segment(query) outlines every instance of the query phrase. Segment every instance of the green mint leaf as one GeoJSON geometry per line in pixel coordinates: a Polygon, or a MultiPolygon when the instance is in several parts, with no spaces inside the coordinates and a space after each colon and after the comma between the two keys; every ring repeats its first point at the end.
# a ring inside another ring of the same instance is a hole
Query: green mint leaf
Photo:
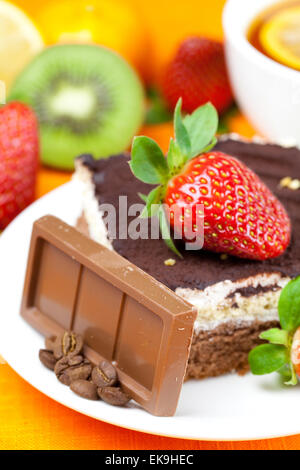
{"type": "Polygon", "coordinates": [[[266,340],[273,344],[283,345],[287,347],[288,347],[288,332],[277,328],[272,328],[274,329],[270,329],[267,331],[263,332],[260,336],[261,339],[266,340]]]}
{"type": "Polygon", "coordinates": [[[177,142],[172,139],[171,138],[170,143],[167,159],[170,172],[175,172],[183,166],[185,162],[185,158],[180,149],[177,143],[177,142]]]}
{"type": "Polygon", "coordinates": [[[160,228],[162,237],[169,249],[173,251],[176,255],[182,258],[181,254],[176,247],[171,237],[169,224],[163,207],[161,205],[159,213],[160,228]]]}
{"type": "Polygon", "coordinates": [[[189,135],[187,130],[183,122],[181,114],[182,99],[180,98],[177,103],[174,114],[174,125],[176,141],[185,159],[187,159],[190,157],[191,147],[191,143],[189,135]]]}
{"type": "Polygon", "coordinates": [[[187,115],[184,119],[184,125],[188,132],[190,138],[191,144],[191,150],[189,158],[193,158],[201,153],[204,153],[204,149],[206,149],[214,140],[218,127],[219,117],[218,119],[218,114],[215,108],[211,103],[207,103],[194,111],[191,115],[187,115]]]}
{"type": "Polygon", "coordinates": [[[280,374],[280,375],[284,382],[287,382],[291,380],[292,376],[292,374],[290,364],[286,364],[278,370],[277,373],[280,374]]]}
{"type": "Polygon", "coordinates": [[[289,364],[287,364],[277,371],[281,376],[283,380],[285,385],[290,386],[294,386],[298,384],[298,381],[296,373],[292,363],[290,361],[289,364]]]}
{"type": "Polygon", "coordinates": [[[285,385],[290,386],[294,386],[298,384],[298,381],[297,376],[293,365],[290,361],[289,365],[290,371],[290,376],[289,380],[285,381],[285,385]]]}
{"type": "Polygon", "coordinates": [[[300,326],[300,276],[288,283],[282,291],[279,301],[278,308],[279,315],[281,327],[285,330],[290,331],[294,330],[300,326]]]}
{"type": "Polygon", "coordinates": [[[130,166],[133,173],[137,178],[146,183],[151,184],[156,184],[163,183],[167,180],[169,172],[167,162],[161,149],[155,141],[145,136],[135,137],[133,142],[130,166]]]}
{"type": "Polygon", "coordinates": [[[249,362],[251,371],[255,375],[262,375],[271,373],[277,371],[285,365],[288,361],[288,353],[287,349],[283,346],[279,345],[268,344],[264,344],[257,347],[252,350],[249,355],[249,362]]]}
{"type": "Polygon", "coordinates": [[[143,211],[140,216],[142,218],[146,218],[151,217],[155,215],[159,212],[159,210],[161,199],[161,195],[162,189],[160,185],[152,190],[146,198],[146,205],[143,211]]]}

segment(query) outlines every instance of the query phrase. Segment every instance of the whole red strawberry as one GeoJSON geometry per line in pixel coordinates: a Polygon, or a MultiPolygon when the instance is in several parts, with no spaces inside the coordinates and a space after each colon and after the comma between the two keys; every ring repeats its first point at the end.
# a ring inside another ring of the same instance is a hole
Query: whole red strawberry
{"type": "Polygon", "coordinates": [[[170,248],[180,256],[171,236],[170,225],[177,239],[182,239],[190,244],[195,242],[199,249],[203,236],[205,249],[220,253],[225,253],[244,258],[263,260],[281,255],[290,243],[291,227],[289,218],[283,206],[256,174],[235,158],[220,152],[210,151],[216,142],[214,135],[218,125],[218,114],[211,104],[204,105],[183,119],[181,113],[181,100],[178,101],[174,116],[175,140],[171,139],[167,159],[154,141],[146,137],[138,137],[134,140],[132,151],[131,168],[136,177],[146,183],[159,185],[146,196],[142,196],[146,203],[143,218],[159,214],[162,237],[170,248]]]}
{"type": "Polygon", "coordinates": [[[200,106],[208,102],[212,103],[220,114],[229,107],[232,102],[233,97],[227,73],[224,54],[224,49],[222,43],[208,39],[199,37],[192,37],[185,40],[180,46],[175,57],[167,68],[163,80],[163,93],[171,109],[174,109],[179,98],[182,97],[182,107],[184,111],[190,113],[200,106]]]}
{"type": "MultiPolygon", "coordinates": [[[[288,247],[290,240],[290,222],[286,212],[281,204],[260,179],[253,172],[237,159],[220,152],[212,152],[198,156],[187,164],[180,174],[176,176],[168,183],[164,201],[172,209],[171,225],[177,233],[183,234],[183,239],[187,241],[192,240],[197,230],[203,228],[197,226],[197,206],[202,205],[204,209],[204,248],[211,251],[223,253],[229,253],[236,256],[262,260],[279,256],[288,247]],[[190,217],[193,223],[185,224],[185,217],[190,217]],[[176,211],[176,206],[182,209],[176,211]]],[[[200,224],[203,222],[200,217],[200,224]]]]}
{"type": "Polygon", "coordinates": [[[17,102],[13,102],[0,109],[0,230],[4,229],[13,219],[17,215],[34,200],[36,179],[39,157],[38,132],[37,120],[33,112],[29,107],[17,102]]]}

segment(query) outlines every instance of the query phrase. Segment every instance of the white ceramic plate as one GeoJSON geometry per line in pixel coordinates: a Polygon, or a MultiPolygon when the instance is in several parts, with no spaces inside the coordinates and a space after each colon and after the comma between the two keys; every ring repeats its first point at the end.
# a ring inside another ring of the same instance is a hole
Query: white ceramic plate
{"type": "Polygon", "coordinates": [[[73,225],[80,212],[80,192],[74,181],[57,189],[36,202],[26,210],[5,230],[0,239],[0,352],[13,369],[30,384],[46,395],[68,407],[93,418],[123,427],[153,434],[190,439],[213,440],[248,440],[282,436],[300,433],[300,388],[282,388],[276,375],[258,378],[249,374],[244,377],[229,375],[220,378],[189,382],[184,384],[176,416],[171,418],[156,418],[133,404],[128,408],[111,407],[103,402],[90,402],[75,395],[69,389],[58,382],[53,374],[41,365],[38,358],[38,350],[44,346],[43,338],[19,316],[19,310],[32,224],[38,218],[47,214],[54,215],[73,225]]]}

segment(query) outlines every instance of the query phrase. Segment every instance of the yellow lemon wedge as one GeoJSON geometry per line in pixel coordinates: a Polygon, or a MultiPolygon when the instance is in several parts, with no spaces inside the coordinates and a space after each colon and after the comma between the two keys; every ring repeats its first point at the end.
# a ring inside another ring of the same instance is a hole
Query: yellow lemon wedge
{"type": "Polygon", "coordinates": [[[47,45],[52,45],[57,43],[66,44],[82,43],[84,44],[93,43],[105,46],[116,51],[133,65],[143,72],[143,69],[148,67],[146,53],[147,48],[146,43],[147,40],[144,25],[139,14],[133,7],[123,0],[53,0],[50,2],[44,2],[38,10],[33,14],[37,25],[43,33],[43,37],[47,45]]]}
{"type": "Polygon", "coordinates": [[[17,7],[5,1],[0,1],[0,83],[1,95],[3,95],[4,82],[7,91],[14,80],[19,73],[24,67],[44,46],[43,40],[39,32],[31,20],[27,17],[25,13],[17,7]]]}
{"type": "Polygon", "coordinates": [[[294,69],[300,70],[300,6],[296,6],[287,8],[271,17],[269,21],[263,26],[260,32],[260,41],[267,54],[269,55],[277,61],[294,69]]]}

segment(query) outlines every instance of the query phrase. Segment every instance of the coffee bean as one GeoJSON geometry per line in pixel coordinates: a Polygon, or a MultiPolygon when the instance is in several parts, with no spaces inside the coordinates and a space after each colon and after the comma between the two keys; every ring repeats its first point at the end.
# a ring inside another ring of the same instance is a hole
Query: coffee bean
{"type": "Polygon", "coordinates": [[[81,379],[85,380],[89,378],[91,374],[92,370],[92,366],[90,362],[82,356],[66,356],[62,358],[57,362],[54,370],[57,377],[59,381],[65,385],[70,385],[74,381],[81,379]]]}
{"type": "Polygon", "coordinates": [[[116,370],[112,364],[110,362],[103,360],[98,367],[94,367],[94,368],[92,372],[92,381],[100,388],[112,386],[117,382],[117,374],[116,370]]]}
{"type": "Polygon", "coordinates": [[[59,377],[61,373],[69,367],[68,358],[66,357],[64,357],[57,361],[54,371],[57,376],[58,377],[59,377]]]}
{"type": "Polygon", "coordinates": [[[59,381],[64,384],[70,386],[71,390],[78,395],[84,398],[92,400],[97,400],[100,398],[107,403],[114,406],[125,406],[132,398],[120,387],[116,386],[118,380],[116,368],[108,361],[103,360],[99,366],[93,367],[89,360],[82,355],[83,345],[83,338],[75,333],[66,331],[62,336],[47,338],[45,342],[46,346],[46,350],[40,350],[39,355],[40,360],[45,366],[54,371],[59,381]]]}
{"type": "Polygon", "coordinates": [[[81,397],[91,400],[98,400],[97,388],[96,385],[89,381],[80,379],[75,381],[71,383],[70,387],[72,391],[81,397]]]}
{"type": "Polygon", "coordinates": [[[83,346],[83,338],[79,335],[72,332],[66,332],[62,335],[57,337],[54,342],[53,347],[53,351],[54,355],[58,360],[65,356],[74,356],[78,355],[82,352],[83,346]]]}
{"type": "Polygon", "coordinates": [[[131,397],[124,392],[120,387],[106,387],[102,388],[98,388],[97,392],[100,398],[107,403],[114,406],[123,406],[127,404],[131,399],[131,397]]]}
{"type": "Polygon", "coordinates": [[[69,366],[75,366],[81,364],[84,360],[85,358],[83,356],[79,355],[75,356],[72,356],[68,357],[68,362],[69,366]]]}
{"type": "Polygon", "coordinates": [[[42,350],[42,348],[39,352],[39,358],[42,364],[46,367],[51,370],[54,370],[57,360],[55,358],[52,352],[48,350],[42,350]]]}
{"type": "Polygon", "coordinates": [[[74,381],[81,379],[86,380],[90,377],[92,369],[92,368],[91,364],[87,363],[81,365],[69,367],[64,373],[68,378],[68,381],[70,384],[74,381]]]}

